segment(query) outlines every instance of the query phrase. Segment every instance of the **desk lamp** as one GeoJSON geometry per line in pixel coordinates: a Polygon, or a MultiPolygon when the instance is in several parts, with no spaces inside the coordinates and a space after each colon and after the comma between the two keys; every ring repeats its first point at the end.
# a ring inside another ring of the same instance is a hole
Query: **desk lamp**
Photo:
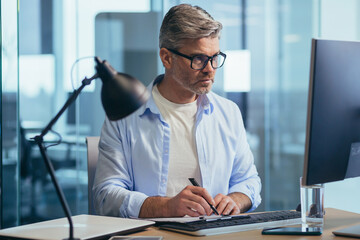
{"type": "Polygon", "coordinates": [[[95,57],[96,67],[97,73],[90,78],[84,78],[80,87],[74,91],[64,105],[56,115],[42,131],[40,135],[38,135],[33,138],[39,147],[40,151],[45,163],[47,169],[50,175],[64,212],[69,222],[69,240],[75,240],[73,230],[73,223],[71,217],[71,213],[66,200],[56,178],[53,166],[47,154],[43,139],[64,112],[76,99],[84,87],[90,84],[93,79],[100,78],[102,81],[101,98],[103,107],[108,118],[113,121],[121,119],[131,114],[147,101],[149,94],[146,88],[141,82],[129,75],[115,71],[107,61],[102,61],[97,57],[95,57]]]}

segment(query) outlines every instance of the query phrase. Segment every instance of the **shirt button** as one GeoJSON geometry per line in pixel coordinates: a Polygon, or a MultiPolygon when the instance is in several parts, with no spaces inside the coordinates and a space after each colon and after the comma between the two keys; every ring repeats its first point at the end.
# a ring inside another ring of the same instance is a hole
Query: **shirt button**
{"type": "Polygon", "coordinates": [[[166,148],[165,153],[168,153],[168,150],[166,148]]]}
{"type": "Polygon", "coordinates": [[[162,179],[162,183],[165,183],[166,181],[166,179],[162,179]]]}

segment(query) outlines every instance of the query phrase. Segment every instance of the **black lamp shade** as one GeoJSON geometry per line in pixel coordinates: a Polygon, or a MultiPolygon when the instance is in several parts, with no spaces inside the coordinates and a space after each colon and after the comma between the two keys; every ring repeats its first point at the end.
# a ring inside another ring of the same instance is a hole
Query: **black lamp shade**
{"type": "Polygon", "coordinates": [[[128,74],[120,73],[113,69],[110,64],[106,61],[102,61],[97,57],[95,57],[97,74],[103,83],[101,93],[101,98],[103,107],[108,118],[113,121],[121,119],[129,115],[135,111],[147,101],[149,97],[149,94],[145,86],[138,80],[128,74]]]}

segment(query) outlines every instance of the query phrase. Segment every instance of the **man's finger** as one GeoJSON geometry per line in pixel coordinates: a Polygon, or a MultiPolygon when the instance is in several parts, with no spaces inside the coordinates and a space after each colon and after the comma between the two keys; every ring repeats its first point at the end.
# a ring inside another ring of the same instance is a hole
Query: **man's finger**
{"type": "Polygon", "coordinates": [[[186,207],[191,210],[191,211],[197,213],[194,215],[198,216],[201,215],[205,215],[207,211],[206,210],[200,203],[194,201],[188,200],[187,200],[185,204],[186,207]]]}
{"type": "Polygon", "coordinates": [[[215,202],[211,195],[208,192],[205,188],[200,187],[196,187],[192,186],[191,191],[195,194],[201,196],[203,198],[209,203],[213,205],[215,204],[215,202]]]}

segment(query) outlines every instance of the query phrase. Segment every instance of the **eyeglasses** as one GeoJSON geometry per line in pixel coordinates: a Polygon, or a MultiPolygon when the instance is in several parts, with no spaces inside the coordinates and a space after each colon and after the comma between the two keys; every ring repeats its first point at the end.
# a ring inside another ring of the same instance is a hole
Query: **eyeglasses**
{"type": "Polygon", "coordinates": [[[215,69],[222,67],[224,63],[227,55],[221,52],[210,57],[206,55],[200,54],[192,56],[188,56],[177,51],[172,49],[167,49],[171,52],[175,54],[188,59],[192,61],[190,67],[195,70],[201,70],[205,68],[208,63],[209,59],[211,63],[211,66],[215,69]]]}

